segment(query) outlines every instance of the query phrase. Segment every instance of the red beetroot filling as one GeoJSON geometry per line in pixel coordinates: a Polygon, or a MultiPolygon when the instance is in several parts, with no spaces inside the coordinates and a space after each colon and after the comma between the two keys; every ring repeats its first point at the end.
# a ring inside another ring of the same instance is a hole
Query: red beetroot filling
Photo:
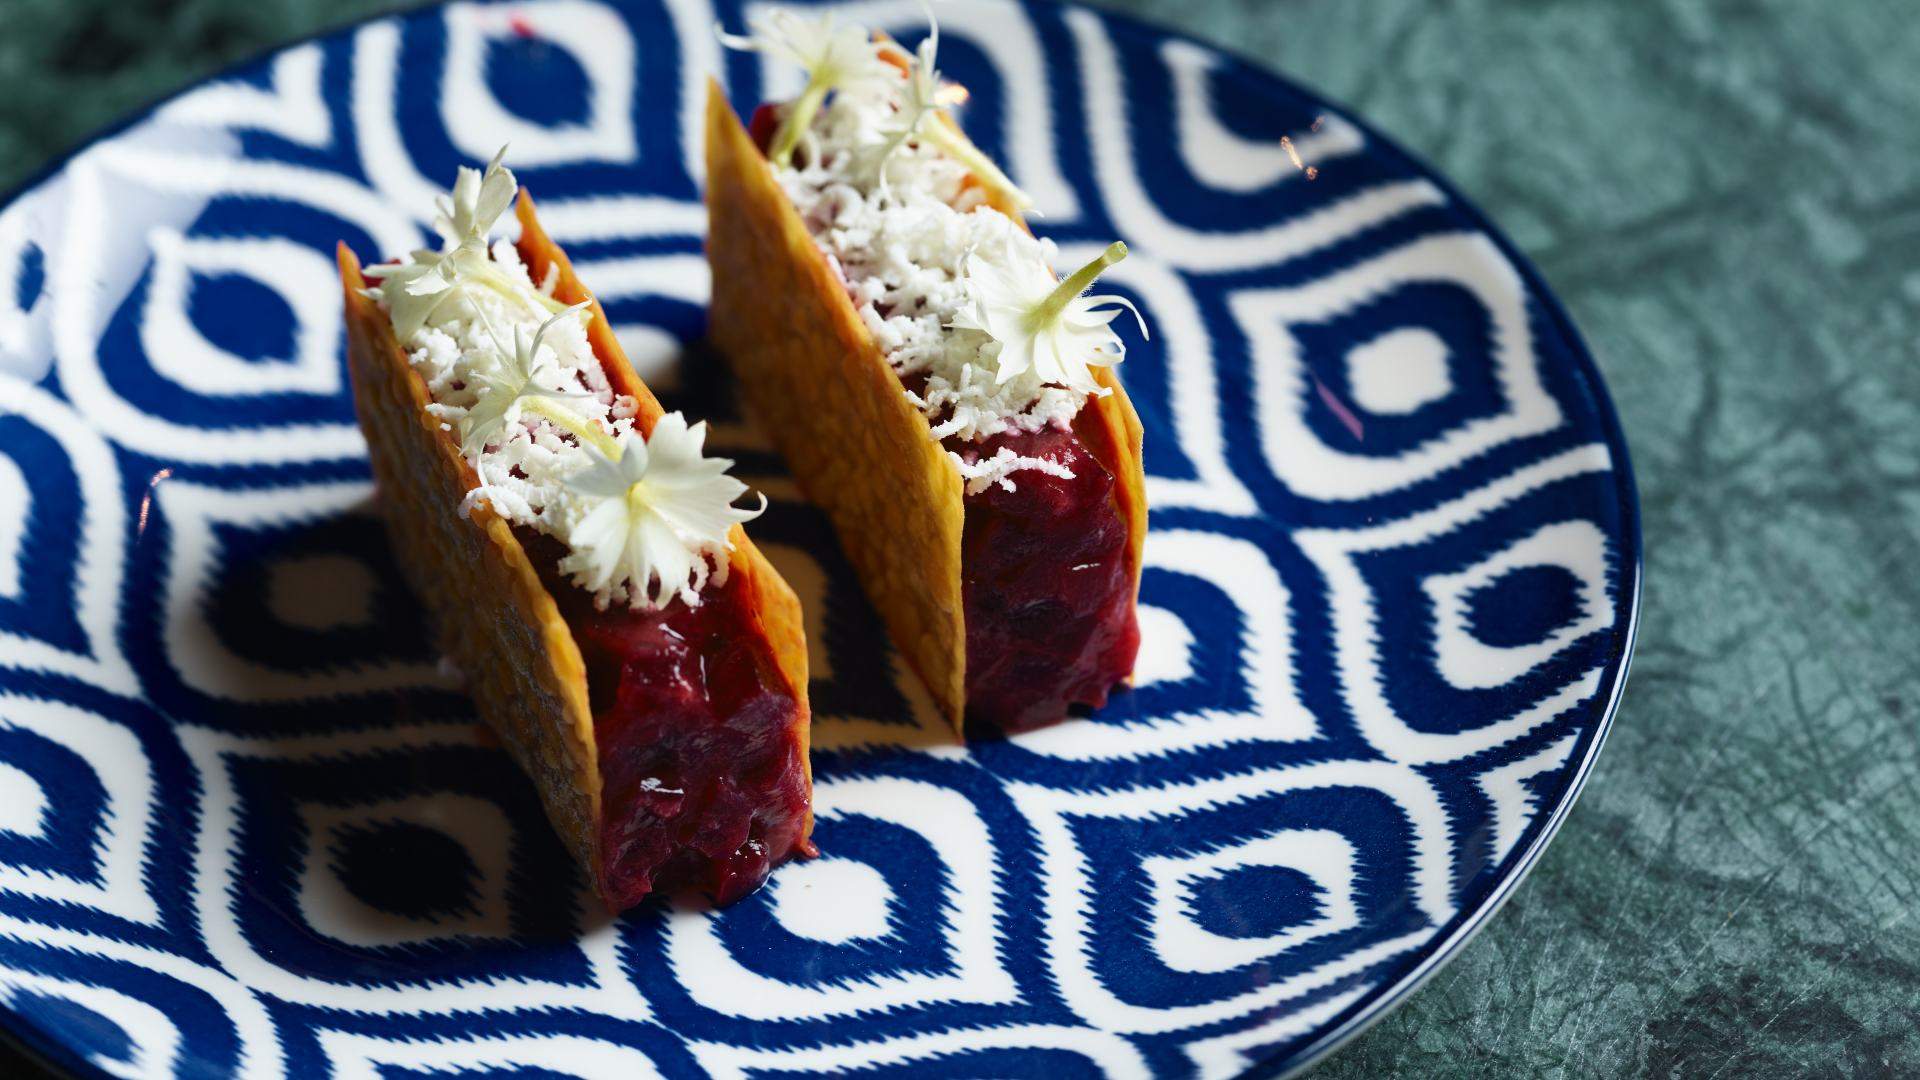
{"type": "Polygon", "coordinates": [[[557,576],[558,545],[546,537],[533,537],[534,559],[580,647],[587,671],[603,789],[600,856],[610,898],[617,910],[632,906],[650,893],[701,892],[724,905],[757,890],[774,866],[793,853],[813,853],[801,836],[809,805],[804,755],[794,734],[798,707],[764,635],[756,625],[748,586],[741,574],[704,591],[698,608],[676,600],[662,611],[637,611],[618,605],[597,611],[589,594],[557,576]]]}
{"type": "Polygon", "coordinates": [[[1069,480],[1031,469],[1011,473],[1012,492],[996,484],[976,495],[966,495],[961,569],[966,630],[967,718],[1015,733],[1058,721],[1075,705],[1104,706],[1111,688],[1131,675],[1139,642],[1131,573],[1127,565],[1128,529],[1114,497],[1114,478],[1072,431],[1050,428],[1031,433],[1008,432],[976,443],[949,447],[991,458],[1004,445],[1019,455],[1056,460],[1074,474],[1069,480]]]}
{"type": "Polygon", "coordinates": [[[604,706],[595,704],[595,727],[603,786],[602,859],[610,893],[622,908],[653,892],[699,891],[726,905],[759,888],[772,868],[798,848],[809,802],[803,755],[794,736],[797,707],[762,636],[752,631],[745,584],[736,576],[694,609],[678,603],[663,613],[585,610],[569,617],[586,658],[590,687],[603,687],[604,706]]]}
{"type": "Polygon", "coordinates": [[[763,155],[769,151],[772,139],[778,128],[780,121],[780,106],[774,103],[764,103],[756,107],[750,118],[748,129],[750,138],[763,155]]]}

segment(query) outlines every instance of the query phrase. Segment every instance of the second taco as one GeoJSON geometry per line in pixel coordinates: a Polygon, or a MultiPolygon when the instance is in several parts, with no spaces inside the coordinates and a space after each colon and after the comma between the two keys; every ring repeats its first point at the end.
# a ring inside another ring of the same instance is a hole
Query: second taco
{"type": "Polygon", "coordinates": [[[891,636],[949,720],[1018,731],[1057,721],[1077,707],[1100,706],[1131,674],[1139,639],[1135,609],[1146,515],[1139,420],[1113,370],[1125,349],[1111,323],[1132,306],[1121,297],[1081,295],[1126,250],[1119,243],[1062,281],[1049,269],[1054,249],[1024,226],[1025,197],[963,134],[946,107],[965,95],[937,72],[938,30],[914,52],[858,27],[776,11],[755,18],[749,35],[726,43],[801,64],[808,82],[797,99],[762,105],[743,126],[716,84],[710,85],[706,123],[712,340],[735,368],[748,406],[775,440],[809,497],[823,507],[891,636]]]}

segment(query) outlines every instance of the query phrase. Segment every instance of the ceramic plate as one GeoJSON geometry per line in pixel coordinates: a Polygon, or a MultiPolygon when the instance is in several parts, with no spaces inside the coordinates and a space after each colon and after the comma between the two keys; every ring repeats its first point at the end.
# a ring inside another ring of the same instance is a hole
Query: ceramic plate
{"type": "MultiPolygon", "coordinates": [[[[712,26],[743,24],[732,0],[547,1],[430,9],[292,47],[168,101],[62,163],[0,211],[0,574],[0,1009],[14,1035],[79,1074],[391,1076],[496,1069],[585,1077],[869,1073],[1221,1076],[1301,1067],[1392,1006],[1463,943],[1519,881],[1565,815],[1601,744],[1625,674],[1640,582],[1636,510],[1623,442],[1590,357],[1534,273],[1444,181],[1320,98],[1207,48],[1083,9],[994,2],[943,6],[943,67],[972,88],[969,127],[1033,196],[1069,265],[1118,235],[1135,253],[1104,281],[1138,302],[1154,332],[1123,367],[1144,422],[1150,499],[1138,685],[1097,715],[1014,740],[954,746],[881,636],[820,516],[800,502],[698,345],[708,288],[699,187],[701,81],[718,71],[740,104],[794,90],[793,75],[718,48],[712,26]],[[783,867],[761,893],[721,913],[650,906],[613,921],[595,912],[520,776],[479,733],[389,562],[344,378],[334,241],[372,257],[420,246],[435,192],[502,143],[644,372],[674,405],[716,418],[715,442],[776,503],[755,534],[803,596],[811,632],[820,859],[783,867]]],[[[924,31],[917,3],[874,0],[847,10],[912,42],[924,31]]]]}

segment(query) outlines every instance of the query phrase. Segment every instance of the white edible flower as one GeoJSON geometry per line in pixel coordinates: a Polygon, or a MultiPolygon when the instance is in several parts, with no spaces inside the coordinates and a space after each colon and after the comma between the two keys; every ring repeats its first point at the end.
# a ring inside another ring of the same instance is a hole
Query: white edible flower
{"type": "Polygon", "coordinates": [[[519,187],[513,173],[503,165],[504,145],[483,171],[461,166],[451,196],[440,196],[434,226],[444,241],[442,251],[418,250],[407,264],[372,266],[365,271],[368,277],[380,279],[377,298],[387,305],[399,340],[406,341],[430,322],[441,306],[470,286],[482,286],[551,312],[560,310],[560,304],[538,293],[528,293],[504,278],[489,256],[488,235],[501,214],[509,207],[519,187]]]}
{"type": "Polygon", "coordinates": [[[749,20],[750,34],[743,36],[728,34],[716,27],[716,36],[727,47],[781,57],[800,65],[808,74],[808,85],[786,114],[770,146],[769,159],[777,166],[784,166],[830,92],[863,93],[881,92],[899,80],[899,71],[886,62],[868,30],[855,25],[837,26],[831,11],[818,19],[807,19],[791,11],[778,9],[753,15],[749,20]]]}
{"type": "Polygon", "coordinates": [[[808,19],[791,10],[777,9],[754,13],[749,19],[749,35],[733,35],[716,28],[717,37],[728,47],[745,51],[755,51],[789,60],[805,69],[811,77],[824,77],[841,86],[863,78],[898,75],[881,57],[869,31],[857,25],[838,26],[831,11],[816,19],[808,19]]]}
{"type": "Polygon", "coordinates": [[[601,598],[624,594],[632,605],[659,608],[675,595],[694,605],[709,575],[708,558],[731,550],[730,527],[756,518],[765,508],[743,509],[731,505],[748,488],[726,474],[733,461],[702,456],[706,423],[689,426],[679,412],[662,415],[647,439],[627,432],[616,443],[617,457],[593,449],[593,464],[566,480],[577,514],[570,530],[571,553],[561,560],[559,568],[601,598]]]}
{"type": "Polygon", "coordinates": [[[965,279],[969,302],[956,313],[951,327],[984,332],[1001,346],[993,363],[999,385],[1029,370],[1043,383],[1062,385],[1088,394],[1099,389],[1089,367],[1110,366],[1124,357],[1125,347],[1110,325],[1123,308],[1134,313],[1144,337],[1148,331],[1136,308],[1122,296],[1080,296],[1103,272],[1126,256],[1126,245],[1115,241],[1103,254],[1062,281],[1056,281],[1043,262],[1015,257],[1011,245],[1001,244],[993,255],[977,247],[965,259],[965,279]]]}
{"type": "Polygon", "coordinates": [[[930,28],[909,64],[905,79],[899,83],[897,111],[882,127],[888,138],[877,150],[877,163],[871,167],[876,176],[876,188],[883,197],[891,197],[885,167],[894,154],[910,141],[925,141],[966,168],[983,186],[1001,193],[1006,202],[1021,212],[1032,208],[1033,202],[992,159],[980,151],[944,114],[950,96],[937,68],[939,26],[930,8],[925,8],[930,28]]]}
{"type": "MultiPolygon", "coordinates": [[[[462,454],[472,459],[506,434],[509,426],[518,423],[523,408],[530,405],[543,415],[549,415],[553,408],[542,403],[592,397],[585,392],[562,389],[566,382],[550,349],[542,357],[543,337],[556,323],[586,310],[590,304],[583,301],[549,317],[529,336],[520,325],[512,328],[512,343],[502,341],[490,324],[488,328],[498,347],[491,364],[473,365],[466,381],[476,389],[478,399],[459,421],[462,454]]],[[[581,421],[565,405],[566,413],[556,420],[568,429],[581,421]]]]}
{"type": "Polygon", "coordinates": [[[457,170],[456,181],[451,193],[437,198],[435,228],[449,247],[485,252],[486,239],[493,226],[510,205],[518,189],[516,177],[503,163],[507,148],[503,145],[483,172],[463,166],[457,170]]]}
{"type": "Polygon", "coordinates": [[[882,197],[889,195],[885,166],[899,150],[918,136],[924,124],[941,105],[940,76],[936,66],[938,43],[938,24],[931,23],[929,35],[922,42],[900,86],[897,110],[880,128],[887,138],[880,146],[871,149],[874,159],[869,167],[882,197]]]}

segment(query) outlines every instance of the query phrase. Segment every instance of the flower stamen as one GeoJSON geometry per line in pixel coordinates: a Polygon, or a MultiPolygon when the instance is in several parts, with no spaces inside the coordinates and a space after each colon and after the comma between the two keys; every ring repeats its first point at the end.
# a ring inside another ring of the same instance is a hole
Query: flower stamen
{"type": "Polygon", "coordinates": [[[1105,271],[1125,258],[1129,252],[1124,242],[1115,241],[1104,250],[1102,254],[1080,268],[1061,282],[1029,315],[1029,325],[1036,330],[1057,320],[1069,303],[1087,290],[1105,271]]]}
{"type": "Polygon", "coordinates": [[[833,88],[832,83],[816,72],[803,92],[786,113],[774,137],[769,153],[770,160],[777,167],[787,167],[802,135],[811,125],[820,108],[833,88]]]}
{"type": "Polygon", "coordinates": [[[777,167],[785,167],[831,92],[853,89],[897,77],[894,69],[883,60],[871,38],[857,26],[836,27],[831,12],[817,20],[805,19],[791,12],[777,11],[750,19],[751,33],[746,36],[730,35],[716,25],[716,37],[728,48],[782,56],[800,65],[808,74],[808,85],[783,118],[769,146],[769,159],[777,167]]]}

